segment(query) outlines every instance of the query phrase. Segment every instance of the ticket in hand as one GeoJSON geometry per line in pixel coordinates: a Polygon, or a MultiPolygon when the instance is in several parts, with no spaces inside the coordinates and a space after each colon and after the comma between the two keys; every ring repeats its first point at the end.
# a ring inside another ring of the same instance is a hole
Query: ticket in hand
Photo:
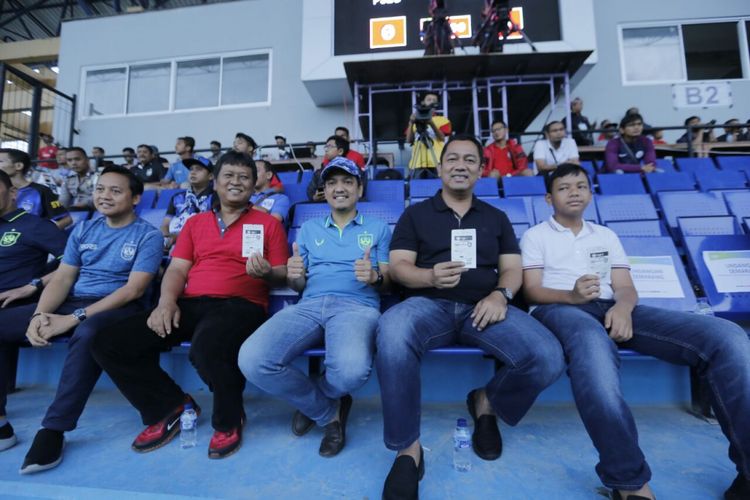
{"type": "Polygon", "coordinates": [[[249,257],[257,253],[263,256],[264,226],[260,224],[244,224],[243,227],[242,250],[242,257],[249,257]]]}
{"type": "Polygon", "coordinates": [[[608,249],[604,248],[590,248],[586,250],[588,255],[587,270],[588,274],[597,275],[601,281],[608,282],[610,274],[611,266],[608,249]]]}
{"type": "Polygon", "coordinates": [[[451,231],[451,260],[463,262],[465,268],[474,269],[477,267],[477,254],[476,252],[477,244],[476,229],[455,229],[451,231]]]}

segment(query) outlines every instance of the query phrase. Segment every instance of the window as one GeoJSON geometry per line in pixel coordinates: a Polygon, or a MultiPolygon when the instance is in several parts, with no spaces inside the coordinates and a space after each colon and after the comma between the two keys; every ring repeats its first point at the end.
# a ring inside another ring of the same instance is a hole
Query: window
{"type": "Polygon", "coordinates": [[[103,115],[122,114],[123,110],[127,72],[127,67],[89,71],[86,74],[85,85],[86,87],[83,111],[84,116],[96,116],[103,115]]]}
{"type": "Polygon", "coordinates": [[[736,22],[726,22],[724,23],[696,24],[685,24],[682,29],[688,80],[727,79],[742,78],[742,73],[739,48],[738,26],[736,22]]]}
{"type": "Polygon", "coordinates": [[[676,80],[684,79],[684,75],[682,63],[682,49],[680,45],[679,32],[677,26],[668,26],[664,27],[632,28],[622,30],[623,53],[625,68],[625,79],[629,82],[638,82],[676,80]]]}
{"type": "Polygon", "coordinates": [[[82,118],[128,114],[169,112],[179,110],[214,108],[228,106],[268,105],[270,101],[270,51],[256,52],[250,53],[239,53],[223,56],[212,56],[199,58],[146,62],[112,68],[92,68],[85,71],[82,84],[83,106],[80,113],[82,118]]]}
{"type": "Polygon", "coordinates": [[[133,113],[159,111],[165,111],[169,109],[171,64],[167,63],[136,65],[130,67],[129,80],[127,113],[133,113]]]}

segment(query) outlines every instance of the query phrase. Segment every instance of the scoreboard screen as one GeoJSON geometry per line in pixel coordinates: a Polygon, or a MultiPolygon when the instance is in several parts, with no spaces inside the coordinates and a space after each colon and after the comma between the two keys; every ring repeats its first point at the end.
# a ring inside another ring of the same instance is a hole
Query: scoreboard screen
{"type": "MultiPolygon", "coordinates": [[[[426,23],[430,21],[428,9],[430,0],[334,0],[334,55],[341,55],[424,49],[422,38],[426,23]]],[[[559,0],[510,0],[511,20],[521,27],[533,42],[556,41],[561,39],[559,0]]],[[[481,24],[481,15],[485,0],[446,0],[446,13],[454,33],[462,44],[469,46],[474,35],[481,24]]],[[[521,40],[520,34],[510,33],[508,43],[516,43],[521,40]]]]}

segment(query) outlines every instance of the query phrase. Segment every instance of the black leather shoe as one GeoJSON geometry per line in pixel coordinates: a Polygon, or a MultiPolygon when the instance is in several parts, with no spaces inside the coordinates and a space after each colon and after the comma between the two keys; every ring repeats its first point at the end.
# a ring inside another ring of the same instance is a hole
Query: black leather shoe
{"type": "Polygon", "coordinates": [[[502,438],[497,423],[497,417],[493,415],[483,415],[477,418],[475,410],[475,397],[478,390],[472,390],[467,396],[467,404],[468,410],[473,420],[474,426],[472,437],[472,443],[475,453],[481,458],[485,460],[495,460],[501,456],[502,450],[502,438]]]}
{"type": "Polygon", "coordinates": [[[314,421],[308,418],[308,417],[298,410],[293,414],[292,425],[292,431],[294,435],[298,436],[302,436],[308,433],[314,425],[314,421]]]}
{"type": "Polygon", "coordinates": [[[420,463],[417,467],[413,459],[407,455],[398,456],[394,462],[385,482],[382,497],[383,500],[405,500],[418,499],[418,485],[425,473],[424,456],[423,450],[420,446],[420,463]]]}
{"type": "Polygon", "coordinates": [[[624,499],[618,490],[613,490],[612,493],[612,500],[650,500],[649,498],[644,496],[638,495],[629,495],[625,498],[624,499]]]}
{"type": "Polygon", "coordinates": [[[324,436],[321,441],[319,449],[319,454],[324,457],[332,457],[338,454],[343,448],[345,444],[345,437],[346,423],[352,403],[352,398],[349,394],[340,398],[339,415],[339,420],[328,424],[324,428],[324,436]]]}
{"type": "Polygon", "coordinates": [[[742,474],[738,474],[730,487],[724,492],[724,500],[746,500],[750,499],[750,479],[745,478],[742,474]]]}

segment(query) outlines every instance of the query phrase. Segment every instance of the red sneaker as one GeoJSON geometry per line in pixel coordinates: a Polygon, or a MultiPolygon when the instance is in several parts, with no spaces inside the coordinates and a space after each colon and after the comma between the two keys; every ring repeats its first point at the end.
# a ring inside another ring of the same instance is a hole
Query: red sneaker
{"type": "MultiPolygon", "coordinates": [[[[144,453],[152,451],[165,445],[171,441],[180,431],[180,417],[184,409],[184,403],[173,410],[168,416],[157,423],[149,426],[136,437],[131,446],[135,451],[144,453]]],[[[200,408],[190,395],[185,394],[185,403],[190,402],[198,415],[200,415],[200,408]]]]}
{"type": "Polygon", "coordinates": [[[226,457],[238,451],[241,446],[242,438],[242,427],[240,426],[228,432],[215,431],[209,444],[208,457],[212,459],[217,459],[226,457]]]}

